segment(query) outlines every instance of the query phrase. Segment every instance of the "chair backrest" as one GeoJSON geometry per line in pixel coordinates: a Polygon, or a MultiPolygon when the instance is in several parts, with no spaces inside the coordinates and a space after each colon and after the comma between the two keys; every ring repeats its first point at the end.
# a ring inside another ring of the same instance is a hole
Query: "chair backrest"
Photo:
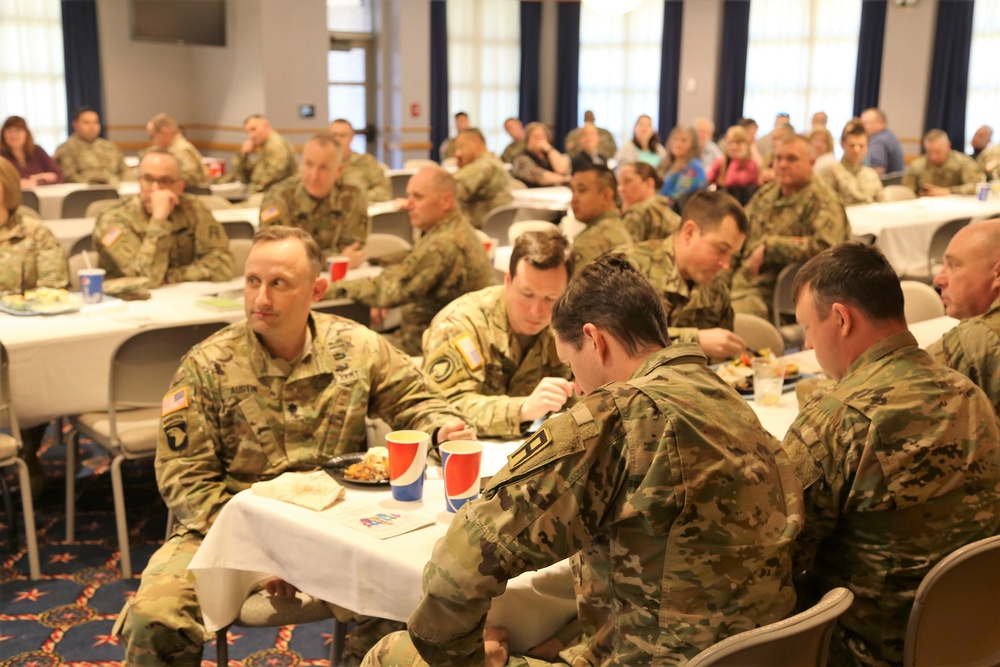
{"type": "Polygon", "coordinates": [[[410,243],[413,241],[413,228],[410,223],[409,214],[405,209],[395,211],[388,211],[371,216],[371,233],[389,234],[394,235],[410,243]]]}
{"type": "Polygon", "coordinates": [[[33,210],[37,213],[40,212],[40,203],[37,194],[31,190],[22,190],[21,195],[21,205],[29,208],[33,210]]]}
{"type": "Polygon", "coordinates": [[[508,230],[508,244],[513,245],[517,238],[522,234],[531,231],[539,231],[558,230],[557,224],[544,220],[524,220],[512,223],[508,230]]]}
{"type": "Polygon", "coordinates": [[[893,185],[888,185],[884,187],[883,196],[884,201],[888,202],[909,200],[918,198],[916,194],[913,190],[906,186],[895,184],[893,185]]]}
{"type": "Polygon", "coordinates": [[[493,209],[486,215],[483,221],[481,229],[489,238],[496,238],[500,240],[501,245],[509,245],[509,228],[514,223],[519,207],[515,205],[505,205],[493,209]]]}
{"type": "Polygon", "coordinates": [[[857,243],[860,243],[864,245],[871,246],[875,245],[876,239],[875,234],[867,233],[869,234],[853,235],[850,236],[850,241],[857,243]]]}
{"type": "Polygon", "coordinates": [[[212,195],[211,187],[193,185],[188,183],[185,183],[184,193],[189,195],[208,196],[212,195]]]}
{"type": "Polygon", "coordinates": [[[248,208],[260,208],[264,197],[264,192],[258,192],[248,195],[246,200],[239,204],[233,207],[248,208]]]}
{"type": "Polygon", "coordinates": [[[826,665],[829,642],[838,618],[851,606],[854,596],[847,588],[836,588],[829,592],[814,606],[800,613],[778,622],[732,636],[702,651],[687,663],[688,667],[821,667],[826,665]]]}
{"type": "Polygon", "coordinates": [[[357,322],[365,326],[370,326],[371,321],[370,316],[370,308],[365,304],[351,300],[342,299],[334,301],[320,302],[313,305],[312,309],[317,312],[337,315],[357,322]]]}
{"type": "Polygon", "coordinates": [[[777,276],[772,305],[772,315],[774,325],[779,328],[783,325],[782,316],[790,315],[793,321],[795,317],[795,304],[792,286],[797,273],[804,263],[797,262],[785,266],[777,276]]]}
{"type": "Polygon", "coordinates": [[[61,218],[78,218],[87,217],[87,208],[92,202],[107,199],[117,200],[119,197],[117,190],[113,188],[92,188],[69,192],[63,200],[61,212],[61,218]]]}
{"type": "Polygon", "coordinates": [[[113,409],[151,407],[159,406],[183,357],[193,346],[228,324],[224,322],[209,322],[143,330],[134,334],[119,345],[114,354],[110,372],[109,393],[109,405],[113,409]]]}
{"type": "MultiPolygon", "coordinates": [[[[91,267],[97,267],[99,261],[98,252],[89,249],[89,243],[87,249],[77,250],[68,256],[68,266],[70,287],[70,291],[77,292],[81,291],[81,286],[78,271],[81,269],[91,267]],[[84,254],[87,254],[87,260],[84,259],[84,254]]],[[[78,244],[85,239],[89,241],[90,237],[84,237],[76,242],[78,244]]]]}
{"type": "Polygon", "coordinates": [[[227,199],[218,195],[214,195],[210,193],[205,194],[197,194],[197,200],[210,210],[225,210],[233,208],[233,204],[227,199]]]}
{"type": "Polygon", "coordinates": [[[244,275],[246,261],[253,244],[252,239],[242,238],[230,238],[228,247],[234,258],[234,276],[240,276],[244,275]]]}
{"type": "Polygon", "coordinates": [[[906,630],[903,667],[928,667],[947,664],[968,666],[1000,664],[1000,536],[993,536],[962,547],[943,559],[926,575],[918,588],[906,630]]]}
{"type": "Polygon", "coordinates": [[[93,240],[92,235],[84,235],[75,240],[71,246],[68,253],[71,256],[79,254],[82,252],[93,250],[93,240]]]}
{"type": "Polygon", "coordinates": [[[905,171],[897,171],[879,175],[880,179],[884,187],[896,185],[900,185],[905,171]]]}
{"type": "Polygon", "coordinates": [[[103,199],[94,201],[87,205],[85,213],[85,217],[90,218],[95,218],[101,214],[105,210],[116,204],[120,200],[112,199],[103,199]]]}
{"type": "Polygon", "coordinates": [[[953,236],[970,223],[970,218],[951,220],[944,224],[935,231],[931,239],[928,250],[928,270],[932,280],[935,272],[935,265],[943,262],[944,253],[953,236]]]}
{"type": "Polygon", "coordinates": [[[393,198],[406,198],[407,194],[406,189],[412,174],[408,173],[395,173],[390,176],[390,180],[393,198]]]}
{"type": "Polygon", "coordinates": [[[16,442],[18,451],[21,445],[21,438],[16,415],[11,397],[9,375],[9,357],[6,348],[0,342],[0,428],[8,429],[16,442]]]}
{"type": "Polygon", "coordinates": [[[941,298],[934,288],[922,282],[910,280],[902,280],[900,284],[904,298],[904,310],[906,322],[911,324],[940,317],[945,315],[945,308],[941,298]]]}
{"type": "Polygon", "coordinates": [[[784,340],[779,330],[771,323],[761,317],[749,314],[737,313],[734,320],[734,333],[744,339],[750,349],[755,350],[766,348],[771,350],[774,354],[779,356],[784,353],[785,345],[784,340]]]}
{"type": "Polygon", "coordinates": [[[408,251],[412,249],[412,244],[401,238],[392,234],[376,233],[370,233],[365,246],[366,257],[370,259],[377,259],[388,254],[401,251],[408,251]]]}
{"type": "Polygon", "coordinates": [[[256,231],[253,224],[246,220],[234,220],[230,221],[224,221],[221,223],[229,239],[252,239],[256,231]]]}
{"type": "Polygon", "coordinates": [[[430,159],[409,159],[404,161],[403,168],[409,170],[418,170],[427,167],[440,167],[440,164],[430,159]]]}

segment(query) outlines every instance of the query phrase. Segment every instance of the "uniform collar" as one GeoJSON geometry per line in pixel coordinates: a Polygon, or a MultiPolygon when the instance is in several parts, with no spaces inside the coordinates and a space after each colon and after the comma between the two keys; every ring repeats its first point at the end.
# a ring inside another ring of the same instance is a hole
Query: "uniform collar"
{"type": "Polygon", "coordinates": [[[684,363],[701,363],[707,365],[707,359],[703,351],[696,343],[674,343],[648,356],[636,370],[630,379],[637,379],[650,374],[656,369],[662,366],[673,365],[684,363]]]}
{"type": "Polygon", "coordinates": [[[0,241],[5,241],[16,238],[20,239],[26,237],[26,231],[20,214],[16,211],[10,215],[8,220],[0,229],[0,241]]]}
{"type": "Polygon", "coordinates": [[[317,321],[311,312],[307,324],[306,338],[301,355],[291,362],[273,356],[247,321],[246,326],[246,334],[248,338],[250,364],[255,376],[259,378],[276,377],[310,376],[332,372],[329,355],[323,354],[316,342],[324,339],[321,322],[317,321]]]}
{"type": "Polygon", "coordinates": [[[917,341],[910,331],[904,330],[888,336],[871,346],[856,359],[848,368],[841,381],[863,368],[878,361],[884,357],[889,356],[906,347],[917,348],[917,341]]]}

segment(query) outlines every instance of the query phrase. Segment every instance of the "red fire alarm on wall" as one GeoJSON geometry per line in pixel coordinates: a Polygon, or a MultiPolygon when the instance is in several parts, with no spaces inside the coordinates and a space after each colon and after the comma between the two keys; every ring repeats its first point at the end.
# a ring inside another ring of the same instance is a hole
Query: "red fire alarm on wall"
{"type": "Polygon", "coordinates": [[[420,116],[421,112],[420,103],[411,103],[410,108],[410,113],[411,117],[416,118],[420,116]]]}

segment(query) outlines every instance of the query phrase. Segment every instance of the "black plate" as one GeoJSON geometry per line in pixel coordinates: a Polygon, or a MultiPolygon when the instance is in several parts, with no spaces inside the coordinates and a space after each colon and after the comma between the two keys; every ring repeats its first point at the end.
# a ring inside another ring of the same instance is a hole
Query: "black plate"
{"type": "Polygon", "coordinates": [[[371,481],[348,479],[344,477],[343,472],[347,467],[364,459],[365,454],[364,451],[342,455],[332,458],[320,466],[326,469],[338,482],[350,485],[355,485],[368,487],[389,486],[389,480],[375,481],[371,481]]]}

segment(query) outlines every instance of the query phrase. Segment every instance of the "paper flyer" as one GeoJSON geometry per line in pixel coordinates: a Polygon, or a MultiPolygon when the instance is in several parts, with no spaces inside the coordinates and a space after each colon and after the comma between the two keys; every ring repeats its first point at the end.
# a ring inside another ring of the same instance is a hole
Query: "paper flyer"
{"type": "Polygon", "coordinates": [[[326,517],[336,522],[363,533],[379,539],[386,539],[412,531],[435,523],[434,519],[395,509],[390,509],[373,504],[360,507],[350,507],[335,511],[325,512],[326,517]]]}

